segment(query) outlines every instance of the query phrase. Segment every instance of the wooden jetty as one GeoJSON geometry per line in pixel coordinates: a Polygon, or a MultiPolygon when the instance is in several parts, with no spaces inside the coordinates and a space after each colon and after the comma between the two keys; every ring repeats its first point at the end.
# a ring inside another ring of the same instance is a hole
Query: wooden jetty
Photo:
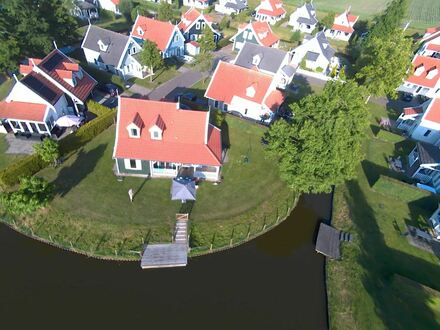
{"type": "Polygon", "coordinates": [[[321,223],[319,229],[316,244],[315,250],[320,253],[330,258],[335,259],[340,259],[340,231],[324,223],[321,223]]]}
{"type": "Polygon", "coordinates": [[[187,229],[188,225],[188,214],[176,214],[176,225],[172,243],[164,244],[150,244],[146,246],[141,259],[141,269],[156,268],[187,266],[188,242],[188,233],[187,229]]]}

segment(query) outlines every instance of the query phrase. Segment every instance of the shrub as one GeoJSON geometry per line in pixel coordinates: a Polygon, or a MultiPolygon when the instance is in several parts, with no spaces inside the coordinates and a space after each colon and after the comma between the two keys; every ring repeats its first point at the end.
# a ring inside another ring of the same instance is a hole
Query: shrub
{"type": "Polygon", "coordinates": [[[220,128],[222,125],[225,119],[225,113],[218,109],[212,109],[210,114],[211,116],[211,123],[217,127],[220,128]]]}
{"type": "Polygon", "coordinates": [[[320,67],[317,67],[315,70],[316,72],[321,73],[325,70],[324,69],[320,67]]]}
{"type": "Polygon", "coordinates": [[[116,110],[115,109],[108,111],[108,113],[100,116],[93,120],[80,127],[76,132],[66,137],[60,141],[60,148],[61,154],[66,155],[84,145],[113,124],[116,116],[116,110]]]}
{"type": "Polygon", "coordinates": [[[41,143],[34,145],[34,148],[36,153],[44,162],[48,163],[53,162],[56,166],[56,161],[58,160],[60,155],[59,150],[59,146],[58,142],[50,138],[45,138],[41,143]]]}
{"type": "Polygon", "coordinates": [[[89,111],[96,115],[98,117],[109,113],[111,110],[107,107],[93,100],[89,100],[87,103],[87,107],[89,111]]]}
{"type": "Polygon", "coordinates": [[[307,68],[306,64],[306,60],[307,59],[303,58],[300,63],[300,67],[301,69],[306,70],[307,68]]]}
{"type": "Polygon", "coordinates": [[[219,42],[218,40],[217,47],[218,49],[222,48],[228,45],[230,42],[229,38],[225,38],[221,39],[219,42]]]}
{"type": "Polygon", "coordinates": [[[41,178],[33,176],[29,177],[22,177],[20,180],[20,185],[18,190],[13,192],[3,194],[1,197],[1,201],[5,209],[12,214],[28,214],[33,212],[46,205],[51,198],[53,193],[52,186],[48,184],[48,182],[41,178]]]}
{"type": "Polygon", "coordinates": [[[385,176],[381,175],[373,186],[373,188],[375,191],[380,193],[402,201],[408,203],[416,201],[422,198],[427,197],[431,195],[428,191],[422,190],[416,187],[395,179],[385,176]]]}
{"type": "Polygon", "coordinates": [[[230,21],[228,17],[226,16],[224,16],[220,22],[219,25],[220,30],[223,30],[230,27],[230,21]]]}
{"type": "Polygon", "coordinates": [[[115,20],[115,14],[111,11],[103,9],[100,9],[99,15],[100,17],[100,22],[110,21],[115,20]]]}
{"type": "Polygon", "coordinates": [[[299,43],[301,40],[301,32],[298,30],[297,30],[293,32],[290,38],[290,41],[294,43],[299,43]]]}
{"type": "Polygon", "coordinates": [[[31,176],[38,172],[42,169],[46,167],[49,163],[43,161],[37,154],[33,154],[21,159],[11,164],[0,172],[0,184],[3,190],[13,186],[18,183],[20,178],[23,177],[31,176]]]}
{"type": "Polygon", "coordinates": [[[376,137],[387,142],[393,143],[397,143],[401,142],[405,140],[406,139],[402,136],[386,130],[380,129],[377,134],[376,137]]]}

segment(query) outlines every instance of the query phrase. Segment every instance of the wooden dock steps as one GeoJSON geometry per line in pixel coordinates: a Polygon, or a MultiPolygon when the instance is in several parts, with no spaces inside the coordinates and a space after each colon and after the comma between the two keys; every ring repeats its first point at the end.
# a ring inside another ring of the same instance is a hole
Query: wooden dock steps
{"type": "Polygon", "coordinates": [[[173,242],[168,244],[155,244],[147,245],[143,253],[141,261],[141,268],[145,269],[152,268],[161,268],[170,267],[187,266],[188,240],[188,214],[176,214],[176,223],[173,238],[173,242]]]}

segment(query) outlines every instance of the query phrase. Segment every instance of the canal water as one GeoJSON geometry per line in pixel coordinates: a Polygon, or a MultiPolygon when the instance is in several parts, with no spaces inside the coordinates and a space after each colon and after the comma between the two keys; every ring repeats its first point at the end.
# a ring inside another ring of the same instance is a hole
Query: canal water
{"type": "Polygon", "coordinates": [[[132,329],[136,328],[153,329],[327,329],[326,300],[324,277],[324,257],[315,253],[313,244],[319,219],[329,219],[331,199],[329,195],[304,196],[288,219],[277,227],[261,237],[234,249],[216,254],[190,259],[188,267],[171,269],[141,270],[138,263],[126,263],[99,261],[63,251],[19,235],[5,226],[0,225],[0,329],[105,329],[132,329]]]}

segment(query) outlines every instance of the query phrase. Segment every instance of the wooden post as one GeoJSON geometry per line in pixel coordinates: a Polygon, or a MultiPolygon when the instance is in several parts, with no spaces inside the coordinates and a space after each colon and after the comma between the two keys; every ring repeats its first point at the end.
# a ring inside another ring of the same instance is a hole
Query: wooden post
{"type": "Polygon", "coordinates": [[[71,249],[73,250],[74,249],[73,246],[72,242],[70,241],[69,241],[71,249]]]}
{"type": "Polygon", "coordinates": [[[51,235],[49,235],[49,239],[52,243],[53,242],[52,239],[51,235]]]}
{"type": "Polygon", "coordinates": [[[211,242],[210,247],[210,251],[212,251],[213,245],[211,242]]]}
{"type": "Polygon", "coordinates": [[[234,227],[231,234],[230,243],[230,248],[232,246],[234,233],[235,229],[235,227],[234,227]]]}
{"type": "Polygon", "coordinates": [[[248,228],[247,239],[249,239],[250,235],[251,223],[249,223],[248,228]]]}

